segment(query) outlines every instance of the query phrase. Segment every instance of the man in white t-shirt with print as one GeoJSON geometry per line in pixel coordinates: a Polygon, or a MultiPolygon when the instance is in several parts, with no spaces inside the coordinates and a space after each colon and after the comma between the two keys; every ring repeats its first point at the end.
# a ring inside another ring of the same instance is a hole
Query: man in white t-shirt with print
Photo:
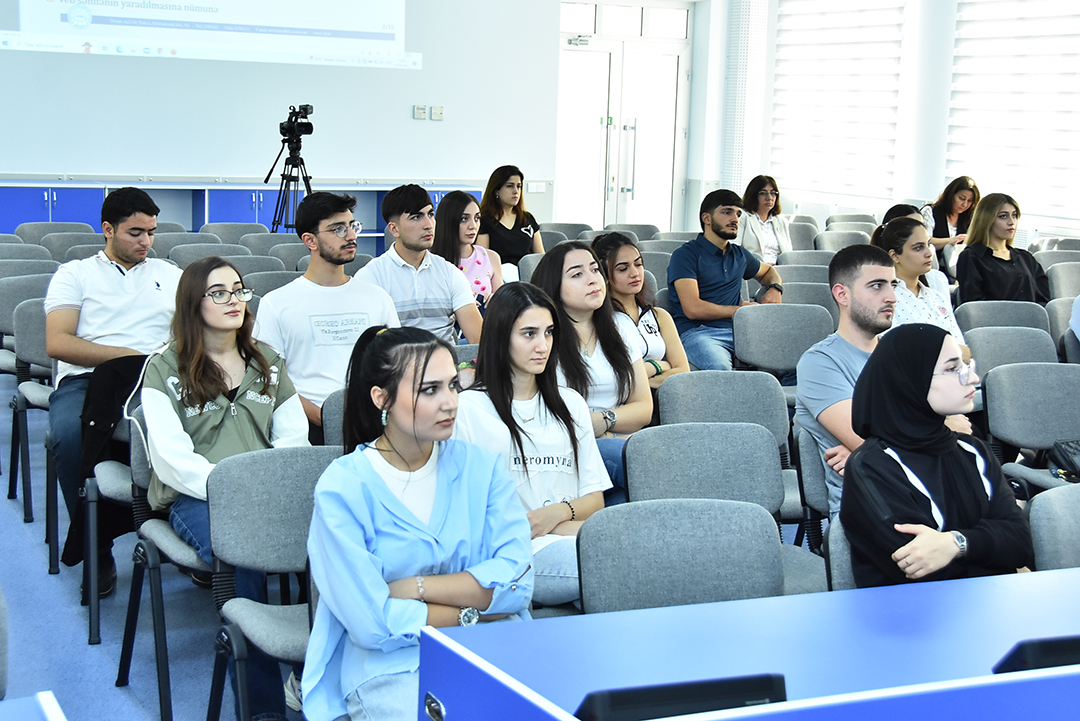
{"type": "Polygon", "coordinates": [[[410,184],[398,187],[388,192],[382,203],[382,215],[395,242],[383,254],[357,272],[356,278],[379,285],[393,298],[401,325],[426,329],[450,343],[456,343],[455,321],[470,344],[479,343],[482,325],[482,318],[467,280],[458,267],[430,251],[434,239],[435,215],[430,195],[420,186],[410,184]]]}
{"type": "Polygon", "coordinates": [[[357,203],[353,196],[318,192],[306,196],[296,208],[295,232],[311,252],[310,265],[303,276],[267,294],[259,303],[255,336],[281,353],[309,421],[309,439],[314,445],[323,443],[322,406],[329,394],[343,387],[350,357],[357,338],[369,327],[376,325],[400,326],[392,298],[379,286],[345,275],[344,266],[355,258],[360,224],[351,213],[357,203]]]}
{"type": "MultiPolygon", "coordinates": [[[[159,208],[145,191],[130,186],[111,192],[102,203],[101,218],[106,248],[89,258],[67,262],[57,270],[50,283],[44,303],[46,315],[46,350],[58,363],[56,390],[50,396],[49,420],[57,477],[70,518],[74,516],[83,482],[80,471],[82,451],[82,411],[91,374],[98,365],[115,358],[149,354],[169,341],[180,269],[166,261],[147,257],[153,243],[159,208]]],[[[111,550],[111,539],[99,537],[99,595],[108,596],[115,587],[116,572],[111,550]]]]}

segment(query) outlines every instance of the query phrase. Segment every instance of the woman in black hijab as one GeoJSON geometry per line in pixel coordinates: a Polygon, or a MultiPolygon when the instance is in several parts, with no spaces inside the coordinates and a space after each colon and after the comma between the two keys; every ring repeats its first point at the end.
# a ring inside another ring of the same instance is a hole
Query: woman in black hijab
{"type": "Polygon", "coordinates": [[[851,546],[854,578],[859,587],[1008,573],[1033,562],[1030,530],[992,452],[982,440],[953,432],[943,424],[946,415],[971,412],[978,379],[973,365],[964,364],[956,341],[945,330],[925,323],[900,326],[883,336],[859,377],[852,399],[853,430],[867,441],[847,460],[840,516],[851,546]]]}

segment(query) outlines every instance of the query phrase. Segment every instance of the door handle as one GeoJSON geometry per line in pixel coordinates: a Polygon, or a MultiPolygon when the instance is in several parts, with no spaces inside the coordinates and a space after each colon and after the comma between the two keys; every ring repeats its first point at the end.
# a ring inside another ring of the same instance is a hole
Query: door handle
{"type": "Polygon", "coordinates": [[[636,123],[637,119],[635,118],[632,125],[623,125],[623,131],[633,131],[633,141],[631,147],[631,163],[632,165],[630,183],[629,187],[621,187],[621,193],[629,193],[631,200],[635,199],[636,175],[636,152],[637,132],[636,123]]]}

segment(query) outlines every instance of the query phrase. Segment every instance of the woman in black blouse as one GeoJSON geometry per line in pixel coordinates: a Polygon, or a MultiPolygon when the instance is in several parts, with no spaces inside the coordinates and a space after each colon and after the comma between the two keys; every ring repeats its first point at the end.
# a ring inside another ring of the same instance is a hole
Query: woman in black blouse
{"type": "Polygon", "coordinates": [[[525,210],[523,196],[524,175],[517,166],[507,165],[498,168],[491,174],[480,204],[481,220],[480,231],[476,239],[476,244],[496,251],[504,263],[516,266],[524,255],[544,252],[538,225],[534,217],[525,210]]]}
{"type": "Polygon", "coordinates": [[[1048,280],[1043,269],[1030,253],[1012,246],[1020,213],[1018,203],[1011,197],[1002,193],[993,193],[982,199],[976,208],[966,241],[966,247],[957,259],[957,278],[959,285],[959,303],[981,300],[1009,300],[1032,301],[1045,306],[1050,300],[1048,280]]]}
{"type": "Polygon", "coordinates": [[[969,435],[952,432],[945,424],[945,416],[970,412],[979,379],[973,364],[964,364],[958,343],[945,330],[930,324],[910,324],[895,328],[883,336],[861,373],[852,397],[852,429],[866,441],[848,459],[845,470],[840,516],[852,550],[852,572],[859,587],[1010,573],[1033,562],[1030,530],[995,457],[984,442],[969,435]]]}

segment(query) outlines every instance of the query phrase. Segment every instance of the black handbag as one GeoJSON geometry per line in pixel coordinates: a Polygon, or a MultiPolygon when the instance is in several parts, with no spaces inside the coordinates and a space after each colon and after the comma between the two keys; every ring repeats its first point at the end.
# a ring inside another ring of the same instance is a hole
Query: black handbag
{"type": "Polygon", "coordinates": [[[1057,441],[1048,452],[1048,461],[1049,469],[1055,476],[1072,483],[1080,482],[1080,440],[1057,441]]]}

